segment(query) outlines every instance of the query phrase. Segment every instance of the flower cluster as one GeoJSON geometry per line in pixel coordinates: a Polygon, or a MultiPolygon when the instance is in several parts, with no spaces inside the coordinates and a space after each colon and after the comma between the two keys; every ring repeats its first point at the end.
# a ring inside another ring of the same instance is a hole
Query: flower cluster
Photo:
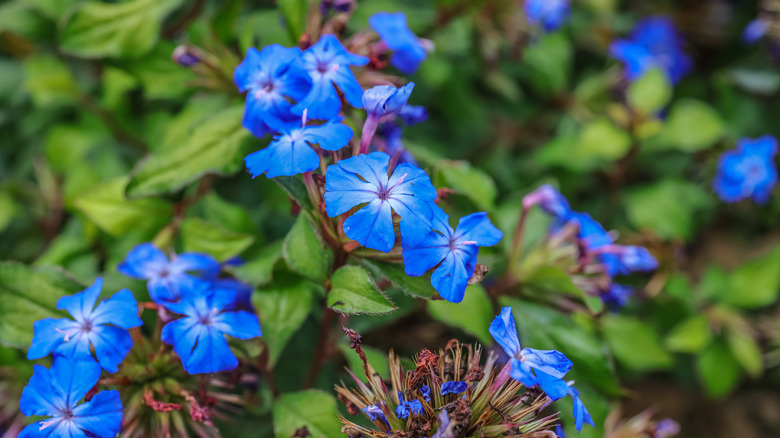
{"type": "Polygon", "coordinates": [[[726,152],[722,154],[719,161],[717,174],[712,183],[713,188],[720,198],[726,202],[736,202],[744,199],[751,198],[757,203],[766,203],[769,199],[771,192],[778,180],[778,171],[774,159],[778,149],[777,138],[767,135],[756,139],[743,138],[738,141],[735,149],[726,152]]]}
{"type": "Polygon", "coordinates": [[[560,192],[550,185],[542,185],[523,199],[523,207],[526,211],[535,205],[554,218],[550,232],[564,239],[573,235],[579,253],[578,269],[590,273],[602,273],[604,281],[596,282],[588,292],[599,295],[605,303],[613,309],[619,309],[625,305],[633,290],[629,287],[613,281],[616,276],[629,274],[633,272],[646,272],[655,270],[659,264],[646,248],[639,246],[616,245],[612,236],[596,221],[587,213],[579,212],[572,210],[567,200],[560,192]]]}
{"type": "Polygon", "coordinates": [[[636,80],[649,70],[653,68],[661,69],[667,76],[671,83],[675,84],[692,69],[692,62],[682,49],[682,39],[676,30],[671,20],[665,17],[652,17],[639,21],[628,39],[617,40],[610,45],[610,52],[613,57],[623,63],[626,78],[630,81],[636,80]]]}
{"type": "Polygon", "coordinates": [[[523,8],[527,19],[529,23],[548,32],[556,30],[563,26],[563,25],[568,18],[570,13],[570,7],[569,0],[525,0],[523,3],[523,8]]]}

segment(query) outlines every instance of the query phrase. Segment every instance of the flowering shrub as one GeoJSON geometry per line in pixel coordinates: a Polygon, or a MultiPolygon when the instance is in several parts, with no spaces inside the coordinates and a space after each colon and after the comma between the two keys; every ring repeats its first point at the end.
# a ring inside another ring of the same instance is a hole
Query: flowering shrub
{"type": "Polygon", "coordinates": [[[772,242],[777,203],[776,126],[770,122],[780,78],[772,66],[778,43],[776,10],[763,6],[618,5],[590,0],[358,1],[13,0],[0,6],[0,437],[193,437],[243,436],[425,438],[719,436],[685,420],[694,414],[666,407],[651,386],[663,381],[681,397],[694,389],[713,399],[741,392],[740,382],[771,388],[780,351],[780,320],[774,311],[780,290],[780,251],[772,242]]]}

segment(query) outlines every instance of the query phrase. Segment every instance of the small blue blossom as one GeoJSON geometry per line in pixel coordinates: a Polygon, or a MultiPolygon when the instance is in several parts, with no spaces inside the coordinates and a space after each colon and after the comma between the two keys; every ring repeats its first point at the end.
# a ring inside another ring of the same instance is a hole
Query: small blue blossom
{"type": "Polygon", "coordinates": [[[594,428],[596,427],[594,421],[580,398],[579,391],[572,386],[569,386],[569,391],[567,394],[571,396],[573,404],[573,415],[575,419],[575,426],[578,432],[581,432],[584,423],[590,424],[594,428]]]}
{"type": "Polygon", "coordinates": [[[742,41],[747,44],[754,44],[766,34],[769,28],[770,22],[762,17],[760,17],[751,21],[744,29],[742,35],[742,41]]]}
{"type": "Polygon", "coordinates": [[[426,402],[430,402],[431,400],[431,391],[430,386],[422,384],[420,388],[420,392],[423,398],[426,402]]]}
{"type": "Polygon", "coordinates": [[[339,89],[351,105],[357,108],[363,107],[361,101],[363,90],[349,67],[350,65],[361,66],[369,62],[368,58],[350,53],[334,35],[326,34],[321,37],[319,41],[304,52],[292,62],[296,73],[308,75],[312,85],[306,96],[290,109],[294,114],[302,115],[304,110],[308,110],[308,117],[316,119],[330,120],[337,115],[341,108],[341,101],[335,87],[339,89]]]}
{"type": "Polygon", "coordinates": [[[542,210],[557,219],[566,221],[572,213],[570,206],[566,198],[555,188],[548,184],[544,184],[533,191],[523,198],[523,208],[528,209],[535,205],[539,205],[542,210]]]}
{"type": "Polygon", "coordinates": [[[362,98],[363,105],[369,118],[379,119],[386,116],[396,115],[400,113],[408,100],[411,94],[415,84],[411,82],[400,88],[388,85],[379,85],[364,91],[362,98]]]}
{"type": "Polygon", "coordinates": [[[399,404],[396,408],[396,415],[399,419],[403,419],[408,417],[411,413],[416,415],[420,415],[423,411],[423,407],[420,401],[416,399],[408,401],[406,401],[401,391],[398,391],[399,404]]]}
{"type": "Polygon", "coordinates": [[[369,18],[369,24],[379,35],[382,40],[393,52],[391,56],[390,63],[400,71],[405,74],[410,75],[416,72],[422,62],[426,59],[427,55],[425,48],[418,37],[408,28],[406,16],[402,12],[395,13],[381,12],[374,15],[369,18]]]}
{"type": "Polygon", "coordinates": [[[234,71],[234,81],[240,92],[247,92],[243,122],[243,126],[259,139],[300,118],[290,112],[292,105],[291,100],[298,101],[306,95],[310,87],[307,76],[290,72],[290,64],[302,53],[299,48],[286,48],[277,44],[271,44],[259,52],[254,48],[249,48],[245,58],[234,71]]]}
{"type": "Polygon", "coordinates": [[[680,428],[679,424],[675,421],[669,418],[662,420],[656,425],[652,438],[668,438],[676,435],[680,433],[680,428]]]}
{"type": "Polygon", "coordinates": [[[173,255],[171,260],[159,249],[151,243],[144,243],[136,246],[128,253],[124,261],[120,263],[117,269],[121,273],[132,278],[149,280],[147,286],[151,299],[158,303],[163,303],[180,300],[181,296],[180,290],[191,288],[193,284],[202,280],[187,273],[194,271],[203,273],[207,275],[216,275],[220,269],[220,263],[210,255],[195,253],[185,253],[177,255],[173,255]]]}
{"type": "Polygon", "coordinates": [[[384,412],[378,403],[367,406],[363,408],[363,412],[367,414],[371,421],[375,421],[380,420],[384,423],[387,428],[388,434],[390,430],[390,426],[386,416],[384,412]]]}
{"type": "Polygon", "coordinates": [[[24,428],[19,434],[19,438],[68,438],[83,437],[112,438],[118,435],[122,427],[123,409],[119,392],[115,390],[102,391],[94,395],[89,402],[78,404],[98,382],[101,372],[101,367],[91,359],[79,361],[59,357],[54,360],[52,367],[48,369],[40,365],[34,365],[34,372],[23,392],[19,404],[20,411],[27,416],[45,416],[50,418],[37,421],[24,428]]]}
{"type": "Polygon", "coordinates": [[[28,359],[39,359],[52,353],[56,356],[63,356],[73,360],[92,359],[90,344],[94,349],[99,363],[106,371],[115,372],[133,345],[132,336],[125,330],[142,325],[142,321],[138,316],[137,302],[129,290],[123,289],[95,307],[96,301],[101,292],[103,281],[99,277],[92,285],[83,291],[73,295],[60,298],[57,303],[57,308],[65,310],[72,316],[73,320],[65,318],[46,318],[35,322],[32,344],[27,354],[28,359]]]}
{"type": "Polygon", "coordinates": [[[628,275],[633,272],[648,272],[657,269],[659,265],[657,261],[645,247],[638,246],[612,245],[607,251],[617,257],[617,264],[615,265],[616,275],[628,275]]]}
{"type": "Polygon", "coordinates": [[[757,139],[742,138],[738,141],[736,148],[722,154],[719,161],[717,174],[713,182],[713,188],[720,198],[726,202],[736,202],[750,197],[757,203],[766,203],[769,199],[771,192],[778,180],[778,171],[774,160],[778,147],[776,138],[767,134],[757,139]]]}
{"type": "Polygon", "coordinates": [[[188,291],[180,302],[165,304],[170,311],[183,315],[184,317],[166,324],[162,331],[162,341],[173,346],[174,350],[179,356],[185,369],[191,374],[212,373],[235,369],[238,365],[238,360],[229,348],[225,334],[241,339],[249,339],[262,335],[257,316],[246,311],[225,311],[233,306],[236,301],[236,292],[231,290],[208,290],[206,283],[197,283],[192,290],[188,291]]]}
{"type": "Polygon", "coordinates": [[[624,63],[626,78],[630,81],[634,81],[652,68],[659,68],[664,71],[671,82],[675,84],[692,69],[691,59],[682,51],[682,40],[670,19],[663,17],[650,17],[639,22],[628,39],[615,41],[610,46],[610,52],[613,57],[624,63]]]}
{"type": "Polygon", "coordinates": [[[436,191],[425,172],[413,165],[406,163],[399,165],[392,174],[388,177],[389,155],[380,151],[352,157],[329,166],[327,172],[324,198],[328,217],[334,217],[340,215],[361,204],[368,203],[344,221],[343,229],[347,237],[357,241],[362,245],[388,253],[395,243],[392,214],[393,211],[401,217],[400,226],[400,233],[404,242],[421,242],[431,230],[431,220],[433,216],[433,202],[436,197],[436,191]]]}
{"type": "Polygon", "coordinates": [[[398,115],[402,120],[404,124],[408,125],[412,125],[424,122],[428,119],[428,114],[427,109],[423,106],[417,105],[413,105],[405,104],[401,109],[398,115]]]}
{"type": "Polygon", "coordinates": [[[445,300],[455,303],[462,302],[468,281],[473,276],[480,246],[491,246],[497,244],[503,236],[502,232],[494,226],[484,212],[472,214],[461,218],[455,231],[449,224],[448,215],[439,207],[434,205],[433,229],[424,240],[416,244],[403,241],[403,257],[406,275],[420,276],[430,269],[437,267],[432,276],[431,282],[434,287],[445,300]]]}
{"type": "Polygon", "coordinates": [[[449,394],[459,394],[467,390],[468,384],[463,381],[452,381],[444,383],[441,387],[441,395],[443,396],[449,394]]]}
{"type": "Polygon", "coordinates": [[[527,387],[534,387],[538,385],[552,400],[558,400],[569,393],[569,385],[562,379],[574,364],[563,354],[555,350],[539,350],[528,348],[521,348],[511,307],[503,307],[500,315],[496,316],[490,327],[489,332],[510,358],[511,371],[510,376],[527,387]]]}
{"type": "Polygon", "coordinates": [[[613,312],[617,311],[626,306],[630,297],[634,294],[634,288],[624,285],[618,283],[612,282],[606,290],[602,291],[600,297],[604,304],[613,312]]]}
{"type": "Polygon", "coordinates": [[[569,0],[525,0],[524,5],[524,9],[527,19],[532,25],[543,28],[547,32],[553,31],[559,29],[565,22],[569,16],[570,12],[569,0]]]}
{"type": "Polygon", "coordinates": [[[253,178],[265,173],[267,178],[272,178],[283,175],[290,176],[315,170],[319,167],[320,161],[318,154],[311,146],[316,144],[323,149],[333,151],[341,149],[348,144],[353,135],[352,129],[346,125],[340,122],[341,118],[335,118],[324,124],[317,126],[287,126],[280,129],[281,134],[275,136],[273,141],[266,148],[246,156],[245,161],[246,166],[253,178]]]}

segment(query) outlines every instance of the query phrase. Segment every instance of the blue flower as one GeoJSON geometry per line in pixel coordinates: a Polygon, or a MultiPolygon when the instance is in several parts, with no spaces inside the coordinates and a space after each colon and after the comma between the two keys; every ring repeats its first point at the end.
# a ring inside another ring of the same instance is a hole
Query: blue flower
{"type": "Polygon", "coordinates": [[[268,133],[277,131],[286,124],[299,118],[291,113],[291,99],[297,101],[304,97],[310,87],[307,77],[290,71],[291,62],[301,54],[300,48],[287,48],[274,44],[266,47],[259,52],[254,48],[249,48],[245,58],[234,71],[234,81],[240,92],[247,92],[243,126],[260,139],[268,133]]]}
{"type": "Polygon", "coordinates": [[[662,420],[656,425],[654,433],[651,438],[668,438],[676,435],[680,432],[680,428],[679,424],[675,421],[669,418],[662,420]]]}
{"type": "Polygon", "coordinates": [[[362,98],[362,103],[367,113],[367,117],[378,119],[387,116],[399,114],[408,101],[415,84],[411,82],[400,88],[388,85],[379,85],[364,91],[362,98]]]}
{"type": "Polygon", "coordinates": [[[541,27],[546,31],[553,31],[558,29],[564,24],[570,13],[570,6],[568,0],[526,0],[524,3],[524,11],[529,22],[534,26],[541,27]]]}
{"type": "Polygon", "coordinates": [[[173,256],[171,260],[159,249],[151,243],[144,243],[136,246],[128,253],[125,259],[117,268],[120,273],[133,278],[150,280],[147,285],[151,299],[158,303],[180,300],[181,296],[180,290],[191,288],[193,283],[202,281],[186,272],[197,271],[214,275],[220,271],[220,264],[210,255],[195,253],[185,253],[173,256]]]}
{"type": "Polygon", "coordinates": [[[742,35],[742,39],[744,43],[749,44],[753,44],[763,37],[769,29],[770,22],[767,20],[760,17],[755,19],[748,24],[743,31],[742,35]]]}
{"type": "Polygon", "coordinates": [[[420,65],[427,58],[427,53],[419,38],[408,28],[407,21],[405,14],[400,12],[396,13],[381,12],[373,15],[369,19],[369,24],[377,33],[385,44],[394,52],[391,57],[390,63],[400,71],[405,74],[410,75],[416,72],[420,65]]]}
{"type": "Polygon", "coordinates": [[[250,285],[242,282],[233,278],[218,278],[210,282],[210,289],[219,291],[222,290],[229,290],[235,292],[235,300],[232,304],[225,307],[225,310],[246,310],[254,313],[254,308],[251,302],[251,298],[254,288],[250,285]]]}
{"type": "Polygon", "coordinates": [[[462,381],[452,381],[444,383],[441,387],[441,395],[443,396],[449,394],[459,394],[467,390],[468,386],[466,382],[462,381]]]}
{"type": "Polygon", "coordinates": [[[368,58],[350,53],[345,48],[334,35],[326,34],[321,37],[319,41],[294,60],[293,64],[297,74],[307,74],[310,78],[312,85],[306,96],[290,109],[295,114],[302,115],[304,110],[308,110],[308,118],[328,120],[336,116],[341,108],[341,102],[335,87],[337,86],[350,104],[357,108],[363,107],[361,101],[363,90],[349,67],[350,65],[361,66],[369,62],[368,58]]]}
{"type": "Polygon", "coordinates": [[[575,419],[575,426],[578,432],[581,432],[584,423],[590,424],[594,428],[596,427],[594,421],[580,398],[578,390],[571,386],[570,385],[568,394],[571,396],[573,403],[573,415],[575,419]]]}
{"type": "Polygon", "coordinates": [[[400,232],[404,242],[421,242],[431,230],[431,220],[433,216],[433,202],[436,197],[436,191],[425,172],[413,165],[406,163],[399,165],[388,178],[389,155],[382,152],[374,152],[367,155],[363,154],[352,157],[329,166],[327,172],[324,198],[328,216],[333,217],[340,215],[361,204],[368,204],[347,218],[343,227],[346,236],[357,241],[362,245],[388,253],[395,243],[392,213],[393,211],[401,217],[400,232]]]}
{"type": "Polygon", "coordinates": [[[563,354],[555,350],[539,350],[528,348],[521,348],[513,316],[511,307],[504,307],[491,324],[489,332],[510,358],[510,376],[527,387],[534,387],[538,385],[552,400],[558,400],[569,393],[569,385],[562,379],[574,364],[563,354]]]}
{"type": "Polygon", "coordinates": [[[387,428],[388,434],[390,430],[390,426],[386,416],[379,403],[375,403],[377,404],[367,406],[362,409],[364,413],[366,413],[372,421],[380,420],[384,423],[387,428]]]}
{"type": "Polygon", "coordinates": [[[422,384],[420,388],[420,392],[423,398],[426,402],[430,402],[431,400],[431,391],[429,386],[422,384]]]}
{"type": "Polygon", "coordinates": [[[396,415],[399,419],[403,419],[408,417],[412,413],[416,415],[420,415],[423,411],[423,407],[420,401],[416,399],[410,401],[406,401],[401,391],[398,391],[399,404],[396,408],[396,415]]]}
{"type": "Polygon", "coordinates": [[[657,269],[659,265],[657,261],[646,248],[639,246],[612,245],[608,251],[617,257],[617,262],[615,265],[615,275],[628,275],[633,272],[647,272],[657,269]]]}
{"type": "Polygon", "coordinates": [[[455,438],[455,432],[454,428],[458,425],[454,422],[451,424],[448,412],[446,408],[442,408],[441,412],[438,414],[437,419],[439,424],[438,428],[436,432],[432,438],[455,438]]]}
{"type": "Polygon", "coordinates": [[[273,178],[281,175],[290,176],[315,170],[319,167],[320,161],[319,157],[311,145],[318,144],[320,148],[333,151],[338,150],[346,146],[353,135],[352,129],[340,122],[341,118],[336,118],[320,126],[287,126],[280,129],[281,134],[274,137],[274,141],[266,148],[246,156],[245,160],[246,166],[253,178],[266,173],[266,178],[273,178]]]}
{"type": "Polygon", "coordinates": [[[692,63],[690,59],[682,50],[682,40],[669,19],[664,17],[652,17],[640,21],[636,26],[629,39],[615,41],[610,46],[610,52],[612,56],[624,63],[626,78],[630,81],[636,80],[651,68],[659,68],[666,73],[670,81],[675,84],[692,69],[692,63]]]}
{"type": "Polygon", "coordinates": [[[34,334],[31,346],[26,357],[31,360],[44,357],[53,352],[55,356],[62,356],[75,360],[91,359],[90,343],[94,349],[101,367],[110,372],[116,372],[119,364],[123,361],[133,344],[132,338],[126,330],[143,324],[138,315],[137,302],[129,290],[123,289],[95,307],[96,301],[101,292],[103,281],[99,277],[92,285],[83,291],[73,295],[60,298],[57,303],[57,308],[65,310],[72,316],[73,320],[65,318],[45,318],[34,323],[34,334]]]}
{"type": "Polygon", "coordinates": [[[167,304],[166,307],[173,312],[184,315],[184,317],[166,324],[162,331],[162,341],[172,346],[181,359],[185,370],[191,374],[212,373],[235,369],[238,365],[238,360],[229,348],[225,338],[225,334],[241,339],[249,339],[262,335],[257,316],[246,311],[225,311],[236,303],[236,292],[231,290],[208,290],[206,283],[197,283],[194,288],[188,292],[180,302],[167,304]]]}
{"type": "Polygon", "coordinates": [[[445,300],[455,303],[461,302],[469,279],[473,276],[480,246],[491,246],[497,244],[503,236],[502,232],[494,226],[484,212],[472,214],[461,218],[455,231],[450,225],[448,215],[439,207],[434,205],[433,229],[422,242],[416,243],[403,242],[403,257],[406,275],[419,276],[438,265],[432,276],[431,282],[434,287],[445,300]]]}
{"type": "Polygon", "coordinates": [[[405,104],[401,109],[398,115],[406,125],[412,125],[424,122],[428,119],[428,114],[427,109],[423,106],[417,105],[413,105],[405,104]]]}
{"type": "Polygon", "coordinates": [[[555,428],[555,434],[556,434],[558,438],[566,438],[565,432],[560,424],[557,424],[555,428]]]}
{"type": "Polygon", "coordinates": [[[726,202],[735,202],[751,197],[756,203],[766,203],[769,199],[771,192],[778,180],[778,171],[774,160],[778,147],[776,138],[767,134],[757,139],[742,138],[738,141],[736,148],[722,154],[719,161],[717,174],[713,182],[713,188],[720,198],[726,202]]]}
{"type": "Polygon", "coordinates": [[[119,392],[115,390],[102,391],[93,396],[89,402],[78,404],[98,382],[102,368],[92,360],[75,361],[58,356],[54,361],[50,370],[40,365],[34,365],[34,372],[23,392],[19,404],[21,412],[27,416],[45,416],[50,418],[31,423],[20,432],[19,438],[65,438],[84,437],[113,438],[121,431],[123,409],[119,392]]]}
{"type": "Polygon", "coordinates": [[[630,297],[634,294],[634,290],[632,287],[613,282],[611,282],[608,289],[602,291],[600,297],[604,304],[613,312],[625,307],[630,297]]]}
{"type": "Polygon", "coordinates": [[[570,215],[573,213],[567,200],[556,188],[548,184],[544,184],[523,198],[523,205],[524,209],[528,209],[535,205],[539,205],[542,210],[557,219],[567,221],[570,215]]]}

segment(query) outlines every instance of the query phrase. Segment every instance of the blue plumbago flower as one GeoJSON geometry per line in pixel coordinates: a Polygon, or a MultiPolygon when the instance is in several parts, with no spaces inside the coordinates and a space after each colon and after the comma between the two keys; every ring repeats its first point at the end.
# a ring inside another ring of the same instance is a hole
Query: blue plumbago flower
{"type": "Polygon", "coordinates": [[[418,69],[420,65],[427,57],[427,53],[419,38],[408,28],[406,16],[402,12],[395,13],[381,12],[374,15],[369,18],[369,24],[379,35],[382,40],[393,52],[390,61],[391,64],[404,74],[411,75],[418,69]]]}
{"type": "Polygon", "coordinates": [[[399,419],[403,419],[408,417],[412,413],[416,415],[420,415],[423,411],[423,407],[420,401],[416,399],[408,401],[406,401],[401,391],[398,391],[399,404],[396,408],[396,415],[399,419]]]}
{"type": "Polygon", "coordinates": [[[590,424],[594,428],[596,427],[594,421],[580,398],[579,391],[572,386],[569,386],[569,390],[568,395],[571,396],[573,403],[573,415],[575,419],[575,426],[578,432],[581,432],[584,423],[590,424]]]}
{"type": "Polygon", "coordinates": [[[672,22],[667,17],[652,17],[640,21],[636,26],[629,39],[615,41],[610,46],[610,52],[613,57],[624,63],[626,78],[630,81],[636,80],[651,68],[659,68],[665,72],[671,82],[675,84],[692,69],[692,60],[682,51],[682,39],[676,31],[672,22]]]}
{"type": "Polygon", "coordinates": [[[327,172],[324,198],[328,216],[333,217],[340,215],[361,204],[369,203],[347,218],[343,227],[346,236],[357,241],[362,245],[388,253],[395,243],[392,214],[393,211],[401,217],[400,232],[404,242],[421,242],[431,230],[431,222],[436,191],[425,172],[413,165],[406,163],[399,165],[388,178],[389,155],[380,151],[352,157],[329,166],[327,172]]]}
{"type": "Polygon", "coordinates": [[[634,294],[634,290],[632,287],[613,282],[612,282],[607,290],[602,291],[600,295],[601,299],[608,308],[613,312],[617,311],[626,306],[630,297],[634,294]]]}
{"type": "Polygon", "coordinates": [[[778,180],[778,171],[774,160],[778,147],[776,138],[767,134],[757,139],[742,138],[738,141],[736,148],[723,153],[719,160],[717,174],[713,181],[713,189],[724,202],[735,202],[751,197],[756,203],[764,203],[768,201],[772,191],[778,180]]]}
{"type": "Polygon", "coordinates": [[[510,358],[510,376],[527,387],[534,387],[538,385],[552,400],[558,400],[569,393],[569,385],[562,379],[574,364],[563,354],[555,350],[539,350],[528,348],[521,348],[511,307],[502,307],[500,315],[496,316],[490,327],[489,332],[510,358]]]}
{"type": "Polygon", "coordinates": [[[420,392],[422,396],[425,401],[430,402],[431,400],[431,390],[429,386],[427,385],[421,385],[420,390],[420,392]]]}
{"type": "Polygon", "coordinates": [[[762,17],[760,17],[751,21],[744,29],[742,35],[742,41],[747,44],[754,44],[765,35],[769,28],[770,22],[762,17]]]}
{"type": "Polygon", "coordinates": [[[497,244],[503,236],[502,232],[494,226],[484,212],[476,213],[461,218],[455,231],[449,224],[448,215],[439,207],[434,205],[433,229],[424,240],[416,244],[403,241],[403,257],[406,275],[419,276],[438,265],[432,276],[431,282],[433,286],[445,300],[455,303],[462,302],[468,281],[473,276],[480,246],[491,246],[497,244]]]}
{"type": "Polygon", "coordinates": [[[246,156],[245,161],[246,166],[253,178],[265,173],[267,178],[272,178],[283,175],[290,176],[315,170],[319,167],[320,161],[319,156],[311,146],[317,144],[320,148],[333,151],[338,150],[346,146],[353,135],[352,129],[346,125],[340,122],[341,118],[335,118],[322,125],[316,126],[287,126],[280,129],[281,134],[275,136],[273,141],[266,148],[246,156]]]}
{"type": "Polygon", "coordinates": [[[173,255],[171,260],[159,249],[151,243],[144,243],[136,246],[128,253],[124,261],[118,265],[118,271],[123,274],[132,278],[149,280],[147,286],[151,299],[158,303],[162,303],[179,300],[181,296],[180,290],[192,287],[191,283],[200,282],[198,278],[187,273],[193,271],[216,275],[220,269],[220,264],[211,256],[198,253],[185,253],[177,255],[173,255]]]}
{"type": "Polygon", "coordinates": [[[172,346],[181,359],[185,369],[189,374],[212,373],[234,369],[238,366],[238,360],[228,346],[225,334],[241,339],[249,339],[262,335],[257,316],[246,311],[225,311],[235,305],[236,293],[232,290],[208,290],[206,283],[197,283],[194,288],[186,294],[180,302],[167,304],[166,307],[173,312],[184,315],[184,317],[166,324],[162,331],[162,341],[172,346]]]}
{"type": "Polygon", "coordinates": [[[312,85],[306,96],[290,109],[295,114],[302,115],[304,110],[308,110],[308,116],[312,118],[328,120],[336,116],[341,108],[341,102],[335,87],[337,86],[350,104],[357,108],[363,107],[361,101],[363,90],[349,67],[350,65],[361,66],[369,62],[368,58],[350,53],[334,35],[326,34],[321,37],[319,41],[294,60],[293,64],[297,72],[307,74],[310,78],[312,85]]]}
{"type": "Polygon", "coordinates": [[[251,298],[253,291],[253,287],[250,285],[242,282],[233,278],[219,278],[210,282],[210,288],[213,290],[230,290],[236,293],[235,301],[232,304],[225,307],[225,310],[246,310],[254,313],[254,308],[251,302],[251,298]]]}
{"type": "Polygon", "coordinates": [[[525,0],[524,5],[524,10],[527,18],[530,23],[535,26],[540,27],[549,32],[559,29],[565,22],[569,16],[570,12],[569,0],[525,0]]]}
{"type": "Polygon", "coordinates": [[[523,198],[523,205],[524,209],[528,209],[535,205],[539,205],[541,209],[555,218],[560,219],[567,220],[572,213],[570,206],[566,198],[555,188],[548,184],[544,184],[533,191],[523,198]]]}
{"type": "Polygon", "coordinates": [[[451,381],[444,383],[441,387],[441,395],[443,396],[449,394],[458,394],[463,392],[467,390],[468,384],[463,381],[451,381]]]}
{"type": "Polygon", "coordinates": [[[390,430],[390,425],[384,412],[378,403],[367,406],[363,408],[363,412],[367,414],[371,421],[375,421],[379,420],[383,422],[386,426],[388,433],[390,430]]]}
{"type": "Polygon", "coordinates": [[[98,382],[102,369],[94,360],[76,361],[60,357],[55,359],[52,367],[48,369],[40,365],[34,365],[34,372],[22,394],[19,405],[21,412],[27,416],[45,416],[50,418],[38,421],[25,427],[19,434],[19,438],[69,438],[84,437],[113,438],[121,431],[123,409],[119,392],[115,390],[102,391],[94,395],[89,402],[78,404],[98,382]]]}
{"type": "Polygon", "coordinates": [[[639,246],[612,245],[604,249],[604,253],[611,253],[617,257],[617,262],[615,265],[615,275],[628,275],[633,272],[646,272],[656,270],[659,265],[657,261],[646,248],[639,246]]]}
{"type": "Polygon", "coordinates": [[[290,100],[299,100],[306,95],[310,86],[307,76],[290,71],[290,64],[302,53],[299,48],[287,48],[273,43],[259,52],[254,48],[249,48],[245,58],[234,71],[234,81],[240,92],[247,92],[243,122],[243,126],[260,139],[268,133],[275,132],[287,124],[299,118],[291,113],[292,104],[290,100]]]}
{"type": "Polygon", "coordinates": [[[388,85],[379,85],[367,90],[363,93],[362,100],[365,109],[369,118],[379,119],[386,116],[395,115],[400,113],[408,100],[411,94],[415,84],[411,82],[400,88],[388,85]]]}
{"type": "Polygon", "coordinates": [[[105,369],[110,372],[117,372],[118,364],[123,361],[133,344],[132,338],[126,330],[143,324],[138,315],[137,302],[129,290],[123,289],[95,307],[96,301],[101,292],[103,281],[99,277],[92,285],[83,291],[73,295],[60,298],[57,303],[57,308],[65,310],[72,316],[73,320],[65,318],[48,318],[34,322],[34,334],[31,346],[27,354],[28,359],[38,359],[46,356],[53,352],[55,356],[62,356],[75,360],[92,359],[90,344],[94,347],[98,362],[105,369]]]}
{"type": "Polygon", "coordinates": [[[417,105],[413,105],[405,104],[401,109],[398,115],[406,125],[412,125],[424,122],[428,119],[428,114],[427,109],[423,106],[417,105]]]}

